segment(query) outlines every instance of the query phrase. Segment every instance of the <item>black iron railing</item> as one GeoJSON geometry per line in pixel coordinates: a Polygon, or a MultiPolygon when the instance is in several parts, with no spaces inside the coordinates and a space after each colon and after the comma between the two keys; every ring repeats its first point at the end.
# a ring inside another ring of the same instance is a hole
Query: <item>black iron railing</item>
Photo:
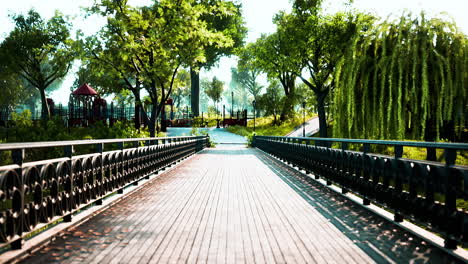
{"type": "Polygon", "coordinates": [[[11,151],[13,164],[5,166],[0,166],[0,242],[2,246],[10,245],[14,249],[21,248],[23,238],[47,224],[63,218],[64,221],[71,221],[72,215],[78,210],[92,203],[102,204],[102,198],[114,192],[123,193],[123,188],[131,184],[137,184],[140,179],[145,178],[163,168],[206,147],[209,139],[205,136],[188,137],[148,138],[105,140],[91,140],[44,142],[9,144],[0,144],[0,151],[11,151]],[[25,162],[25,156],[28,152],[40,148],[63,148],[63,155],[58,158],[29,162],[25,162]],[[74,155],[74,148],[94,145],[96,150],[86,154],[74,155]]]}
{"type": "Polygon", "coordinates": [[[316,179],[323,177],[329,186],[333,183],[339,185],[344,193],[351,191],[363,197],[363,204],[368,205],[372,202],[390,209],[394,214],[394,220],[400,222],[405,217],[417,222],[442,235],[445,240],[445,247],[453,249],[459,244],[466,245],[468,241],[468,212],[457,206],[457,202],[466,203],[468,196],[468,167],[455,164],[458,151],[468,151],[468,144],[454,143],[409,142],[393,141],[312,138],[295,138],[256,136],[253,142],[254,146],[282,160],[314,174],[316,179]],[[444,150],[445,163],[421,160],[415,160],[402,158],[404,147],[434,148],[444,150]],[[394,155],[390,156],[371,153],[373,149],[382,148],[392,146],[394,155]],[[349,150],[351,144],[356,150],[349,150]],[[331,148],[332,144],[340,148],[331,148]]]}

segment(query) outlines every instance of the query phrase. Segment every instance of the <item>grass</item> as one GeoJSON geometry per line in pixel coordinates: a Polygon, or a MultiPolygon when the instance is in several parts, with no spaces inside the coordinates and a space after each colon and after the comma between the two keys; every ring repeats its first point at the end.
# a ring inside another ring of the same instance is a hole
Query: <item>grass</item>
{"type": "MultiPolygon", "coordinates": [[[[274,120],[273,116],[263,117],[256,118],[255,123],[255,135],[274,136],[284,136],[295,129],[303,123],[303,119],[301,115],[296,115],[296,116],[287,120],[283,122],[279,125],[274,125],[274,120]]],[[[232,126],[227,128],[228,131],[245,137],[251,137],[254,132],[253,128],[254,120],[249,120],[247,126],[248,127],[240,126],[232,126]]],[[[310,119],[313,116],[307,116],[306,120],[310,119]]]]}

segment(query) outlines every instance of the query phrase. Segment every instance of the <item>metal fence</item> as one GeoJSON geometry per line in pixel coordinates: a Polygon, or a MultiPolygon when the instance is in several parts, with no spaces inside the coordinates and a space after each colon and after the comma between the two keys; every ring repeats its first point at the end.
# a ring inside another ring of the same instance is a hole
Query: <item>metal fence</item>
{"type": "Polygon", "coordinates": [[[102,204],[102,197],[114,192],[122,193],[124,187],[145,178],[163,168],[206,147],[209,139],[205,136],[187,137],[148,138],[101,140],[89,140],[4,144],[0,144],[0,151],[10,151],[13,163],[5,166],[0,166],[0,241],[3,246],[10,245],[14,249],[21,248],[23,238],[47,224],[55,221],[61,218],[65,221],[71,221],[72,215],[79,210],[92,203],[102,204]],[[42,148],[63,148],[63,154],[57,158],[44,160],[25,162],[25,157],[28,151],[36,150],[42,148]],[[96,150],[78,155],[74,155],[75,147],[92,146],[96,150]]]}
{"type": "MultiPolygon", "coordinates": [[[[400,222],[405,217],[441,234],[445,240],[445,247],[452,249],[456,248],[458,243],[465,246],[468,241],[468,216],[467,212],[457,207],[457,202],[466,202],[468,198],[468,167],[455,164],[458,151],[468,151],[468,144],[452,143],[407,142],[396,141],[308,138],[296,138],[255,136],[253,142],[254,146],[282,160],[314,174],[316,179],[321,178],[325,179],[328,185],[335,184],[341,186],[343,193],[351,191],[363,197],[363,204],[368,205],[372,202],[391,210],[394,214],[394,220],[400,222]],[[421,160],[402,158],[404,147],[434,148],[444,150],[445,163],[421,160]],[[378,146],[393,147],[395,156],[389,156],[371,153],[378,146]],[[351,143],[357,150],[348,150],[351,143]],[[341,148],[331,148],[332,144],[337,145],[341,148]]],[[[306,180],[313,181],[308,176],[306,180]]]]}
{"type": "MultiPolygon", "coordinates": [[[[80,107],[73,108],[73,111],[70,111],[69,107],[60,105],[51,109],[51,116],[60,117],[63,119],[91,119],[94,113],[92,109],[88,109],[86,110],[80,107]]],[[[102,115],[104,121],[117,120],[132,120],[135,116],[135,111],[134,107],[124,106],[114,106],[113,104],[109,104],[106,109],[102,115]]],[[[30,110],[21,108],[13,110],[4,107],[0,107],[0,125],[4,124],[7,121],[12,121],[12,113],[20,113],[25,110],[30,110]]],[[[30,109],[31,113],[31,120],[41,120],[41,111],[37,110],[31,111],[30,109]]]]}

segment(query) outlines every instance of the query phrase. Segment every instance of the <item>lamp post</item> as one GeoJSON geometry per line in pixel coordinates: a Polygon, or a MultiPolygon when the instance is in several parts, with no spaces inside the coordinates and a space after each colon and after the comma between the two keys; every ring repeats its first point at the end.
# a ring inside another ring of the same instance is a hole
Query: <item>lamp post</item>
{"type": "Polygon", "coordinates": [[[254,99],[252,103],[253,105],[254,119],[254,126],[253,128],[255,133],[256,124],[255,123],[256,119],[255,121],[256,117],[256,102],[254,99]]]}
{"type": "Polygon", "coordinates": [[[231,120],[233,117],[234,101],[233,96],[234,98],[234,93],[232,90],[231,95],[231,120]]]}
{"type": "Polygon", "coordinates": [[[305,110],[306,102],[304,102],[306,101],[302,102],[303,112],[303,137],[305,137],[305,110]]]}

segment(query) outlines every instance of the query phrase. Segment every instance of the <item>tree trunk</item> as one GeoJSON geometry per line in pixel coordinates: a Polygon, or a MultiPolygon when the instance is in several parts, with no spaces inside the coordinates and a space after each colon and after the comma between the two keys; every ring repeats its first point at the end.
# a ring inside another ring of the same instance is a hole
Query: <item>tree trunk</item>
{"type": "Polygon", "coordinates": [[[286,120],[286,119],[290,117],[293,111],[293,107],[294,95],[293,93],[288,93],[290,94],[286,95],[286,99],[284,102],[280,116],[280,121],[282,122],[286,120]]]}
{"type": "MultiPolygon", "coordinates": [[[[432,142],[436,141],[437,133],[435,127],[435,122],[433,119],[429,118],[426,121],[426,127],[424,139],[427,142],[432,142]]],[[[431,161],[435,161],[437,160],[437,156],[436,149],[434,148],[427,148],[426,156],[426,160],[431,161]]]]}
{"type": "Polygon", "coordinates": [[[151,116],[149,120],[149,127],[150,137],[155,137],[156,135],[156,127],[157,109],[157,103],[155,102],[153,102],[152,107],[152,111],[151,116]]]}
{"type": "Polygon", "coordinates": [[[133,93],[135,98],[135,115],[134,124],[136,129],[140,129],[141,125],[141,114],[142,106],[140,97],[139,90],[135,90],[133,93]]]}
{"type": "Polygon", "coordinates": [[[198,117],[199,115],[199,105],[200,85],[200,79],[199,72],[197,72],[192,68],[190,69],[191,79],[191,107],[194,117],[198,117]]]}
{"type": "Polygon", "coordinates": [[[293,112],[294,104],[293,106],[294,101],[295,91],[295,77],[291,76],[287,78],[283,84],[283,86],[286,98],[283,105],[280,116],[280,122],[282,122],[289,118],[293,112]]]}
{"type": "Polygon", "coordinates": [[[165,105],[163,101],[162,104],[163,102],[163,106],[161,112],[161,132],[167,132],[167,125],[166,118],[165,105]]]}
{"type": "Polygon", "coordinates": [[[41,119],[46,120],[50,118],[50,111],[49,107],[47,103],[47,97],[46,99],[45,89],[43,89],[39,88],[40,93],[41,97],[42,110],[41,113],[41,119]]]}
{"type": "Polygon", "coordinates": [[[326,138],[327,136],[327,125],[326,118],[325,103],[325,99],[328,93],[328,89],[327,92],[316,93],[317,99],[317,109],[319,121],[319,133],[320,137],[322,137],[326,138]]]}

